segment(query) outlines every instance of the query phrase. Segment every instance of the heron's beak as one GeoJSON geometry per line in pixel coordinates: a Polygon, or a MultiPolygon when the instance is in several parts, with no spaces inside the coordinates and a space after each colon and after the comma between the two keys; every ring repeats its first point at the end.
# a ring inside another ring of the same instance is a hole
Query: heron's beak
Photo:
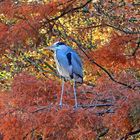
{"type": "Polygon", "coordinates": [[[54,50],[54,46],[51,46],[49,47],[44,48],[47,50],[54,50]]]}
{"type": "Polygon", "coordinates": [[[50,50],[54,49],[53,48],[51,45],[50,47],[46,47],[45,49],[50,50]]]}

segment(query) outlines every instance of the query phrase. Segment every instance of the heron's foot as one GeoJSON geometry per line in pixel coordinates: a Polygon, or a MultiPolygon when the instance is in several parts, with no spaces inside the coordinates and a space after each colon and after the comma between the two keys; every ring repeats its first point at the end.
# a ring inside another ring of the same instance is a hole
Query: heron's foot
{"type": "Polygon", "coordinates": [[[59,107],[62,108],[62,103],[59,103],[59,107]]]}
{"type": "Polygon", "coordinates": [[[75,104],[74,107],[74,109],[78,109],[78,104],[75,104]]]}

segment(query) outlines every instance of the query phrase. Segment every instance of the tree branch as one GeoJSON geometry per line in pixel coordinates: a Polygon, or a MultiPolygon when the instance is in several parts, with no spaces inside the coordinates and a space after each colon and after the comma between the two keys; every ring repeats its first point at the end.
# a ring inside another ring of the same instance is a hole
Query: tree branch
{"type": "MultiPolygon", "coordinates": [[[[61,13],[60,15],[53,18],[49,20],[47,20],[47,22],[50,21],[49,22],[57,20],[67,14],[71,12],[74,12],[80,9],[85,7],[86,6],[91,2],[92,2],[92,0],[88,0],[86,3],[78,7],[73,8],[69,9],[68,10],[61,13]]],[[[99,26],[107,26],[117,30],[123,32],[127,34],[140,34],[140,31],[131,31],[130,29],[126,28],[121,28],[116,26],[112,24],[113,25],[106,23],[104,23],[100,25],[99,26]]],[[[93,24],[94,29],[95,27],[99,27],[97,26],[99,25],[95,26],[93,24]]],[[[100,16],[96,13],[93,13],[98,16],[100,16]]],[[[103,11],[102,9],[98,7],[100,10],[103,11]]],[[[105,15],[106,15],[104,12],[102,13],[105,15]]],[[[96,9],[97,7],[93,7],[96,9]]],[[[100,15],[100,12],[99,13],[100,15]]]]}
{"type": "Polygon", "coordinates": [[[114,113],[116,112],[112,109],[106,109],[108,110],[99,111],[101,112],[96,112],[96,115],[101,116],[104,114],[109,113],[114,113]]]}
{"type": "Polygon", "coordinates": [[[112,28],[125,33],[128,34],[140,34],[140,31],[132,31],[126,28],[127,29],[123,29],[110,24],[105,23],[104,25],[105,25],[112,28]]]}
{"type": "Polygon", "coordinates": [[[63,12],[58,16],[49,20],[49,21],[53,21],[57,20],[67,14],[71,12],[73,12],[85,7],[87,5],[91,2],[93,1],[91,0],[86,0],[88,1],[84,4],[80,6],[70,9],[68,9],[68,10],[63,12]]]}
{"type": "Polygon", "coordinates": [[[109,107],[114,105],[112,104],[80,104],[82,105],[78,105],[78,107],[86,108],[99,107],[106,107],[104,106],[109,107]]]}
{"type": "Polygon", "coordinates": [[[140,47],[140,40],[137,44],[137,46],[134,51],[133,50],[132,56],[136,56],[135,55],[140,47]]]}
{"type": "Polygon", "coordinates": [[[137,129],[137,130],[130,132],[120,139],[121,140],[127,140],[129,136],[132,136],[140,133],[140,129],[137,129]]]}
{"type": "MultiPolygon", "coordinates": [[[[42,73],[46,78],[46,74],[44,73],[50,73],[54,75],[55,76],[59,77],[59,75],[57,74],[55,69],[46,62],[45,63],[49,68],[49,69],[53,71],[54,72],[50,72],[45,70],[37,63],[33,60],[28,57],[27,57],[21,52],[20,52],[24,58],[25,60],[26,61],[30,63],[32,65],[40,72],[42,72],[42,73]]],[[[41,63],[40,59],[39,62],[41,63]]]]}

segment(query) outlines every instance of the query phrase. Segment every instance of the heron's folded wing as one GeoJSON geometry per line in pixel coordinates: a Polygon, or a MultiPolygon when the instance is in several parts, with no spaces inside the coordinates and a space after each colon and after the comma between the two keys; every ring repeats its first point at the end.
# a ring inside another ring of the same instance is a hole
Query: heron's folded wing
{"type": "Polygon", "coordinates": [[[56,53],[56,58],[61,68],[68,72],[71,76],[72,72],[72,68],[70,64],[70,60],[71,62],[70,58],[71,59],[69,55],[67,57],[67,53],[65,53],[59,50],[57,50],[56,53]]]}
{"type": "Polygon", "coordinates": [[[76,52],[74,50],[72,53],[71,59],[72,57],[71,61],[72,65],[72,69],[73,73],[77,74],[78,75],[82,78],[83,76],[83,72],[82,63],[80,58],[76,52]]]}

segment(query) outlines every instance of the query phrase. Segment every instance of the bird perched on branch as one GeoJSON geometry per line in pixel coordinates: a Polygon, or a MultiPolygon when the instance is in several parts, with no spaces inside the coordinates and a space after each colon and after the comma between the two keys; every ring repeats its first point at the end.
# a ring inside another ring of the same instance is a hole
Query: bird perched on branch
{"type": "Polygon", "coordinates": [[[70,47],[65,44],[66,43],[60,42],[55,42],[51,47],[47,47],[47,49],[52,50],[54,53],[54,58],[56,63],[56,67],[58,71],[58,72],[62,78],[62,88],[60,100],[60,104],[59,102],[60,107],[62,107],[62,100],[64,91],[64,87],[65,81],[70,80],[74,80],[73,88],[74,92],[75,104],[75,108],[79,107],[78,106],[76,92],[76,83],[82,83],[83,81],[83,72],[82,63],[80,58],[76,52],[70,47]]]}

